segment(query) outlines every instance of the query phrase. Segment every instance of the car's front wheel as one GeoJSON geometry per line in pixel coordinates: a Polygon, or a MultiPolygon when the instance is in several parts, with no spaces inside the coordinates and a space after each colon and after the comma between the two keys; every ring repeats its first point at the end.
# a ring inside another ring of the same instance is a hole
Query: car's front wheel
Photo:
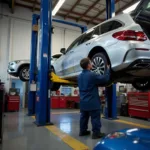
{"type": "Polygon", "coordinates": [[[134,88],[140,91],[145,91],[150,90],[150,80],[138,80],[134,82],[133,81],[132,85],[134,88]]]}
{"type": "Polygon", "coordinates": [[[21,81],[25,82],[29,81],[29,65],[26,65],[22,67],[21,68],[19,71],[19,77],[21,81]]]}
{"type": "Polygon", "coordinates": [[[107,68],[108,62],[108,61],[104,53],[98,53],[94,55],[91,60],[92,62],[92,68],[93,66],[92,71],[100,75],[104,75],[107,68]]]}

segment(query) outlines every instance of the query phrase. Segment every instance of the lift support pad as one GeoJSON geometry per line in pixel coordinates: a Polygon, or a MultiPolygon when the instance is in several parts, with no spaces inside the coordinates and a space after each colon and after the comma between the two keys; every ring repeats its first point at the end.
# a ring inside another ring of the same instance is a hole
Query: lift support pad
{"type": "Polygon", "coordinates": [[[75,82],[63,79],[58,76],[53,72],[51,72],[50,76],[50,80],[55,83],[60,83],[64,85],[66,84],[69,85],[77,85],[77,82],[75,82]]]}

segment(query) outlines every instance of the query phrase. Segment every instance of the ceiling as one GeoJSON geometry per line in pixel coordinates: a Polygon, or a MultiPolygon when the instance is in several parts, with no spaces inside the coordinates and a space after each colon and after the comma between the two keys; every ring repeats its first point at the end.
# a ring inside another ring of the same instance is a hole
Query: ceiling
{"type": "MultiPolygon", "coordinates": [[[[105,20],[106,18],[106,0],[66,0],[62,7],[60,9],[57,13],[56,16],[60,16],[64,18],[62,19],[72,19],[76,21],[77,22],[81,21],[86,23],[87,24],[97,24],[105,20]]],[[[24,7],[29,9],[29,11],[39,11],[40,9],[40,0],[12,0],[12,5],[11,3],[12,8],[12,12],[14,12],[16,6],[24,7]]],[[[115,0],[115,9],[116,14],[120,13],[125,9],[137,2],[139,0],[115,0]]],[[[59,0],[52,0],[52,3],[53,9],[59,0]]]]}

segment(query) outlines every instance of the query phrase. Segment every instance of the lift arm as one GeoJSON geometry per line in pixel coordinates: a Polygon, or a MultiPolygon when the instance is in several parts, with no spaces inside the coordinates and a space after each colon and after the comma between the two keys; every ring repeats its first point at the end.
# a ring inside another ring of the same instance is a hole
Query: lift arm
{"type": "Polygon", "coordinates": [[[52,82],[59,83],[60,83],[64,85],[66,84],[69,85],[77,85],[77,82],[75,82],[63,79],[58,76],[53,72],[52,71],[50,75],[50,79],[52,82]]]}

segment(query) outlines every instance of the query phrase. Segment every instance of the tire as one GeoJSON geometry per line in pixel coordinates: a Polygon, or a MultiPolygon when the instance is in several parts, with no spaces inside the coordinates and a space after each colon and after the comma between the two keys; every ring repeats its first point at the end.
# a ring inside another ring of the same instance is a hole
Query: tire
{"type": "Polygon", "coordinates": [[[148,80],[140,80],[138,81],[134,81],[136,82],[132,83],[132,86],[136,89],[140,91],[146,91],[150,89],[150,81],[148,80]]]}
{"type": "MultiPolygon", "coordinates": [[[[60,88],[60,84],[59,83],[51,82],[51,83],[50,87],[51,91],[58,91],[60,88]]],[[[53,69],[52,67],[51,72],[54,72],[55,74],[54,67],[53,69]]]]}
{"type": "Polygon", "coordinates": [[[104,75],[107,69],[108,62],[107,58],[104,53],[98,53],[94,55],[91,60],[92,62],[92,67],[93,65],[92,71],[100,75],[104,75]]]}
{"type": "Polygon", "coordinates": [[[19,70],[19,77],[21,81],[25,82],[29,81],[29,66],[25,65],[27,66],[20,67],[22,68],[19,70]]]}

